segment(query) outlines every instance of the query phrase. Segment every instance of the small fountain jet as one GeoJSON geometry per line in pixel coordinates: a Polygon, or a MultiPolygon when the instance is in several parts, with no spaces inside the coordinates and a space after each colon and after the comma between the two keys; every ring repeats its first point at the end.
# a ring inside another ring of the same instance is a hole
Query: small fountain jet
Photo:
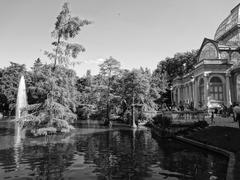
{"type": "Polygon", "coordinates": [[[17,97],[16,112],[16,118],[20,118],[21,117],[22,109],[27,106],[27,101],[26,88],[24,76],[22,74],[19,84],[17,97]]]}
{"type": "MultiPolygon", "coordinates": [[[[22,109],[27,106],[27,101],[26,88],[24,76],[22,75],[19,83],[17,96],[16,113],[15,118],[17,119],[21,117],[22,113],[22,109]]],[[[14,146],[15,158],[16,166],[17,170],[19,168],[19,164],[21,145],[22,132],[21,128],[17,122],[15,122],[15,139],[14,146]]]]}

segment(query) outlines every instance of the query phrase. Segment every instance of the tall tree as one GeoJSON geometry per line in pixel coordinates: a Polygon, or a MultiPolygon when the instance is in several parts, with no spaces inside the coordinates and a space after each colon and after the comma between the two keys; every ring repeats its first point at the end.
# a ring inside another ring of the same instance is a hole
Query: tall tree
{"type": "Polygon", "coordinates": [[[194,65],[195,65],[197,61],[196,57],[198,52],[198,50],[193,50],[189,52],[180,53],[176,53],[172,58],[168,57],[160,61],[157,66],[156,70],[154,70],[153,75],[153,79],[156,79],[156,76],[158,80],[157,84],[160,85],[164,85],[159,89],[163,89],[160,92],[161,97],[158,98],[156,102],[160,103],[158,104],[166,103],[170,105],[171,103],[171,93],[170,88],[172,84],[173,79],[177,77],[178,76],[183,76],[183,75],[188,73],[194,69],[194,65]]]}
{"type": "Polygon", "coordinates": [[[51,52],[45,51],[45,53],[52,61],[53,59],[53,71],[58,62],[61,65],[65,65],[65,66],[77,64],[79,62],[74,62],[70,61],[70,58],[76,58],[79,52],[84,52],[85,48],[81,45],[77,43],[71,43],[66,41],[70,39],[70,38],[74,38],[78,35],[81,30],[83,26],[91,24],[91,22],[87,20],[82,20],[78,18],[80,17],[72,17],[71,13],[69,9],[69,5],[68,3],[64,3],[62,10],[58,16],[57,15],[57,20],[55,24],[55,28],[53,32],[52,31],[52,36],[55,40],[52,44],[54,47],[53,52],[51,52]]]}
{"type": "Polygon", "coordinates": [[[109,57],[109,58],[105,60],[102,64],[98,65],[100,66],[100,73],[102,76],[104,83],[104,84],[106,87],[106,102],[107,100],[106,107],[106,116],[107,120],[106,122],[108,125],[110,118],[110,109],[111,89],[112,83],[114,79],[114,75],[115,76],[119,73],[120,69],[120,62],[113,58],[114,57],[109,57]]]}
{"type": "Polygon", "coordinates": [[[59,132],[69,132],[73,127],[71,124],[77,117],[75,113],[76,109],[76,105],[75,98],[77,95],[76,86],[75,88],[76,80],[76,75],[74,71],[62,67],[76,64],[77,62],[71,61],[71,58],[76,58],[79,52],[86,51],[80,44],[76,43],[68,42],[68,40],[76,37],[79,33],[82,27],[91,23],[87,20],[82,20],[77,17],[72,17],[70,12],[68,3],[64,3],[62,10],[58,16],[55,24],[55,28],[52,33],[52,37],[56,40],[52,44],[54,47],[52,52],[45,51],[45,54],[54,62],[49,66],[45,65],[44,69],[40,67],[42,72],[41,76],[43,76],[43,81],[40,81],[41,84],[37,84],[41,87],[46,91],[46,99],[42,103],[30,106],[27,109],[35,112],[28,115],[19,119],[19,122],[26,126],[31,127],[31,132],[35,135],[45,135],[54,133],[59,132]]]}
{"type": "Polygon", "coordinates": [[[150,93],[151,85],[151,75],[149,71],[147,69],[146,71],[142,69],[134,69],[131,71],[125,71],[124,75],[123,75],[121,84],[123,92],[122,93],[122,99],[123,99],[125,103],[124,104],[128,107],[124,109],[128,110],[132,109],[132,125],[135,126],[135,122],[134,113],[135,113],[134,108],[133,110],[134,105],[142,105],[142,110],[147,111],[155,110],[155,104],[153,100],[153,98],[150,93]]]}
{"type": "Polygon", "coordinates": [[[171,84],[173,79],[177,77],[177,76],[181,76],[193,70],[194,68],[195,63],[196,65],[197,60],[196,58],[198,50],[193,50],[189,52],[180,53],[176,53],[173,58],[168,57],[163,60],[160,61],[155,71],[159,71],[158,72],[166,75],[167,77],[168,82],[171,84]]]}

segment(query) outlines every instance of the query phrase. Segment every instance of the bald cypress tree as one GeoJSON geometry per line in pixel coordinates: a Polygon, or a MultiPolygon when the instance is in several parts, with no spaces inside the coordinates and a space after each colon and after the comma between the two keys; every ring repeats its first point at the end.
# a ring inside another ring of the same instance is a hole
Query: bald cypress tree
{"type": "Polygon", "coordinates": [[[106,95],[106,119],[105,124],[109,124],[110,118],[110,101],[113,94],[111,94],[111,88],[113,80],[113,76],[120,72],[120,62],[113,58],[114,57],[109,57],[109,58],[105,60],[102,64],[99,65],[100,69],[100,73],[104,82],[103,81],[103,86],[104,84],[106,91],[105,89],[106,95]]]}

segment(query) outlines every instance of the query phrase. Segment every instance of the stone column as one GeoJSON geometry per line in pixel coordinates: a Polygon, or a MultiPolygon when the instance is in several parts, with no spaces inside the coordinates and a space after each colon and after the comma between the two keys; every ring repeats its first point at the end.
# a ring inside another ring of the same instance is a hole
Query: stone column
{"type": "Polygon", "coordinates": [[[203,107],[209,106],[208,105],[209,101],[208,103],[208,98],[209,84],[208,80],[209,78],[209,74],[205,73],[204,74],[204,102],[203,107]]]}
{"type": "Polygon", "coordinates": [[[190,82],[189,85],[189,100],[191,103],[192,99],[192,82],[190,82]]]}
{"type": "Polygon", "coordinates": [[[191,100],[193,103],[194,99],[194,79],[192,79],[191,82],[191,100]]]}
{"type": "Polygon", "coordinates": [[[180,98],[180,85],[178,88],[178,104],[179,106],[180,98]]]}
{"type": "Polygon", "coordinates": [[[182,84],[182,89],[181,94],[182,92],[181,98],[182,96],[181,100],[183,101],[184,99],[184,95],[185,97],[184,92],[185,88],[182,84]]]}
{"type": "Polygon", "coordinates": [[[188,89],[188,103],[190,103],[191,99],[191,84],[189,82],[188,87],[187,91],[188,89]]]}
{"type": "Polygon", "coordinates": [[[182,99],[182,86],[180,84],[179,89],[179,103],[182,99]]]}
{"type": "Polygon", "coordinates": [[[228,107],[232,104],[231,100],[231,96],[230,83],[230,75],[227,71],[226,76],[226,106],[228,107]]]}
{"type": "Polygon", "coordinates": [[[198,108],[198,94],[197,91],[198,93],[197,87],[198,87],[197,83],[197,79],[195,78],[194,77],[193,86],[193,94],[194,108],[198,108]]]}
{"type": "Polygon", "coordinates": [[[184,99],[183,99],[185,103],[187,99],[187,85],[185,83],[184,88],[184,99]]]}
{"type": "Polygon", "coordinates": [[[190,81],[189,86],[189,102],[193,101],[192,100],[192,83],[190,81]]]}
{"type": "Polygon", "coordinates": [[[171,91],[171,97],[172,95],[171,99],[172,97],[172,102],[175,102],[175,91],[174,93],[175,89],[173,87],[171,91]]]}
{"type": "Polygon", "coordinates": [[[184,95],[185,97],[184,92],[185,88],[182,84],[182,92],[181,90],[182,96],[181,94],[182,99],[181,97],[182,103],[184,100],[184,95]]]}
{"type": "Polygon", "coordinates": [[[186,85],[183,85],[183,101],[187,100],[186,99],[186,85]]]}

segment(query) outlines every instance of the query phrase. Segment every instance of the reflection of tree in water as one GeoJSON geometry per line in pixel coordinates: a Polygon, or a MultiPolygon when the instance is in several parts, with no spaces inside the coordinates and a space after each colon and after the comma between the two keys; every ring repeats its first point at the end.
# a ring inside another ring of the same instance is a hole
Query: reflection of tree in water
{"type": "MultiPolygon", "coordinates": [[[[226,172],[226,159],[219,157],[215,158],[216,155],[213,156],[208,153],[189,147],[188,146],[186,151],[186,145],[165,139],[157,142],[144,131],[137,130],[135,131],[110,131],[96,134],[88,138],[85,145],[86,149],[85,161],[89,163],[93,163],[97,165],[96,169],[94,171],[98,176],[98,180],[111,179],[125,179],[140,180],[152,176],[152,165],[154,164],[158,166],[159,174],[165,177],[175,177],[179,179],[190,179],[194,178],[201,179],[208,179],[210,174],[207,172],[211,172],[217,175],[221,174],[222,178],[226,172]],[[216,162],[218,165],[223,160],[223,165],[216,166],[216,162]]],[[[84,150],[82,145],[77,147],[78,152],[84,150]]]]}
{"type": "Polygon", "coordinates": [[[17,166],[15,162],[15,152],[13,148],[9,149],[4,149],[0,150],[0,158],[1,166],[2,164],[4,171],[5,169],[5,172],[15,171],[17,167],[17,166]]]}
{"type": "MultiPolygon", "coordinates": [[[[79,171],[75,169],[76,176],[80,178],[82,174],[89,170],[89,173],[94,176],[96,175],[99,180],[111,179],[132,180],[142,180],[148,177],[171,177],[179,179],[192,179],[193,177],[197,179],[208,179],[209,176],[208,171],[219,177],[220,173],[223,178],[226,171],[226,159],[219,156],[210,154],[177,142],[166,139],[157,141],[152,138],[151,134],[143,130],[123,130],[119,131],[115,131],[106,131],[98,133],[81,135],[77,135],[63,142],[59,140],[52,142],[43,143],[38,140],[29,140],[28,144],[26,138],[24,146],[20,153],[20,162],[22,169],[26,175],[38,177],[38,179],[63,179],[66,171],[70,170],[73,168],[85,167],[79,171]],[[89,169],[84,169],[90,167],[89,169]]],[[[15,168],[14,152],[13,148],[0,150],[0,158],[1,168],[13,172],[15,168]]]]}
{"type": "Polygon", "coordinates": [[[38,179],[63,179],[63,174],[67,167],[71,166],[73,160],[75,149],[75,144],[67,142],[66,143],[56,142],[58,141],[53,142],[43,143],[42,141],[36,140],[37,143],[34,145],[26,145],[22,148],[16,153],[19,153],[18,162],[15,161],[15,155],[16,151],[15,147],[0,150],[0,159],[1,167],[7,174],[0,174],[1,177],[6,175],[6,177],[18,177],[19,173],[21,173],[20,177],[21,176],[31,176],[38,177],[38,179]],[[16,166],[20,163],[20,167],[16,166]]]}
{"type": "Polygon", "coordinates": [[[28,159],[28,162],[33,173],[32,175],[39,177],[39,179],[43,178],[44,179],[63,179],[63,174],[67,167],[68,167],[72,164],[75,148],[74,144],[70,143],[59,143],[55,144],[47,144],[44,146],[29,146],[24,148],[24,158],[28,159]]]}
{"type": "MultiPolygon", "coordinates": [[[[143,131],[136,130],[138,131],[110,131],[96,134],[87,140],[87,144],[88,150],[85,156],[85,161],[96,164],[97,166],[94,172],[98,175],[98,179],[135,179],[140,180],[146,177],[151,176],[149,167],[155,159],[151,157],[152,152],[152,148],[155,146],[154,141],[146,141],[145,135],[143,131]]],[[[77,146],[77,150],[81,151],[83,146],[77,146]]]]}

